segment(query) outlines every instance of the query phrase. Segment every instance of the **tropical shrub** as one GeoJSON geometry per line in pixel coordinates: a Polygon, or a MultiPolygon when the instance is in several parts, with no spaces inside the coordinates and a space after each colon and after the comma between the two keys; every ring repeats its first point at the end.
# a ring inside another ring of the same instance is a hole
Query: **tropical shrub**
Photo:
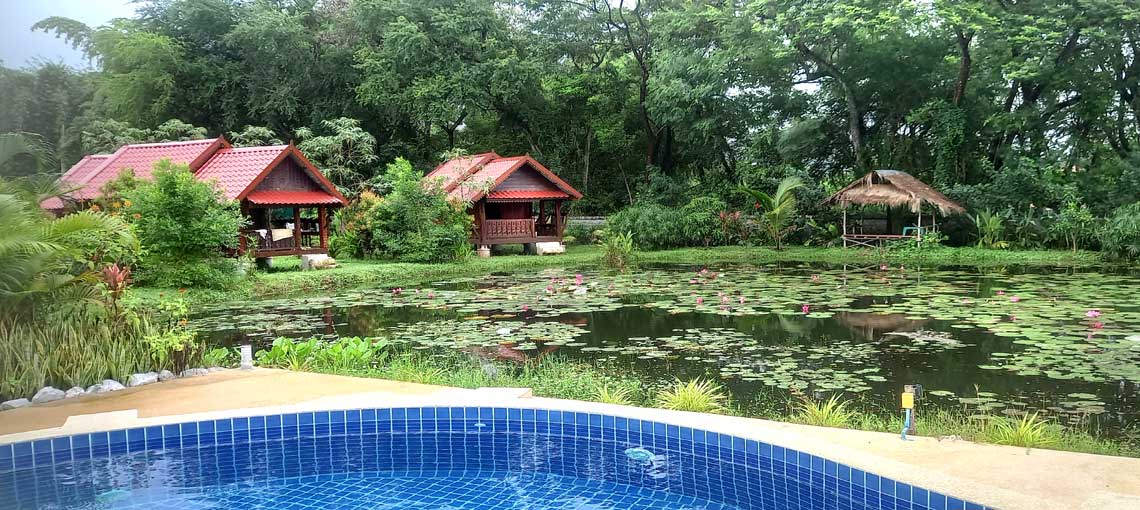
{"type": "Polygon", "coordinates": [[[603,251],[601,259],[603,265],[612,269],[623,270],[632,265],[635,251],[632,233],[627,232],[607,233],[602,235],[602,243],[603,251]]]}
{"type": "Polygon", "coordinates": [[[206,351],[202,354],[201,363],[204,367],[228,367],[232,366],[237,358],[237,354],[234,349],[223,347],[217,347],[206,351]]]}
{"type": "Polygon", "coordinates": [[[185,165],[176,165],[164,160],[155,165],[152,182],[142,183],[126,194],[125,215],[133,224],[146,253],[140,264],[139,279],[158,286],[195,286],[221,288],[233,286],[238,280],[235,261],[224,259],[224,251],[238,248],[239,230],[245,223],[236,202],[226,199],[212,183],[198,181],[185,165]]]}
{"type": "Polygon", "coordinates": [[[1111,257],[1120,259],[1133,260],[1140,258],[1140,202],[1118,207],[1106,221],[1104,226],[1098,234],[1102,250],[1111,257]]]}
{"type": "Polygon", "coordinates": [[[1056,220],[1050,227],[1050,232],[1058,239],[1062,240],[1067,248],[1076,251],[1095,237],[1095,225],[1096,219],[1088,207],[1074,200],[1069,200],[1062,208],[1056,220]]]}
{"type": "Polygon", "coordinates": [[[709,413],[724,413],[727,409],[728,397],[723,387],[711,380],[697,378],[686,382],[678,379],[670,386],[661,390],[657,396],[656,403],[657,407],[674,410],[709,413]]]}
{"type": "Polygon", "coordinates": [[[436,185],[424,185],[408,161],[401,157],[387,167],[386,178],[392,185],[392,191],[363,212],[364,219],[360,223],[359,229],[367,229],[369,239],[360,239],[361,243],[370,242],[362,251],[408,262],[443,262],[463,259],[471,254],[470,237],[473,221],[466,211],[467,205],[450,201],[445,193],[436,185]]]}
{"type": "Polygon", "coordinates": [[[981,248],[1000,249],[1008,248],[1008,242],[1004,240],[1005,226],[1001,216],[988,209],[984,209],[976,214],[973,219],[977,232],[977,246],[981,248]]]}
{"type": "Polygon", "coordinates": [[[629,388],[616,385],[606,382],[597,387],[593,400],[603,403],[622,405],[633,405],[633,399],[632,392],[629,388]]]}
{"type": "Polygon", "coordinates": [[[1031,414],[1024,414],[1021,419],[1016,420],[1004,417],[993,417],[983,433],[984,440],[996,444],[1029,448],[1037,448],[1050,446],[1059,442],[1061,437],[1060,426],[1055,426],[1035,412],[1031,414]]]}
{"type": "Polygon", "coordinates": [[[797,211],[797,204],[795,194],[796,190],[804,187],[803,181],[797,177],[787,177],[780,181],[775,192],[771,195],[761,191],[741,186],[738,190],[754,199],[754,207],[759,213],[763,224],[769,237],[776,245],[777,250],[782,249],[784,237],[794,229],[792,221],[797,211]]]}

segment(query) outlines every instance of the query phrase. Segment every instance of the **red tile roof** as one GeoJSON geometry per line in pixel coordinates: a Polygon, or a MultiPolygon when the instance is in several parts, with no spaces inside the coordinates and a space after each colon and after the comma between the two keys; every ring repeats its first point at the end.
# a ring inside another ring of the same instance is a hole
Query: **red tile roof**
{"type": "MultiPolygon", "coordinates": [[[[83,188],[79,183],[86,178],[104,162],[110,155],[103,154],[101,155],[89,155],[85,156],[64,173],[59,179],[60,187],[62,191],[76,193],[83,188]],[[76,190],[72,192],[73,188],[81,188],[76,190]]],[[[42,208],[51,210],[62,209],[66,206],[63,200],[57,197],[52,197],[40,203],[42,208]]]]}
{"type": "MultiPolygon", "coordinates": [[[[291,145],[233,148],[222,138],[203,140],[125,145],[110,155],[86,156],[60,178],[65,189],[78,186],[79,190],[69,193],[73,199],[88,200],[98,197],[102,186],[128,168],[133,169],[137,178],[150,179],[154,163],[164,159],[188,165],[198,179],[214,181],[227,199],[241,200],[255,194],[266,203],[279,204],[283,195],[262,194],[253,190],[285,157],[293,157],[324,190],[311,195],[288,195],[289,204],[347,204],[347,200],[339,192],[301,152],[291,145]]],[[[49,209],[62,209],[65,203],[58,199],[49,199],[40,205],[49,209]]]]}
{"type": "Polygon", "coordinates": [[[218,147],[229,145],[223,138],[175,142],[168,142],[125,145],[104,160],[102,164],[76,183],[83,188],[71,194],[77,199],[92,199],[99,196],[100,190],[105,183],[114,179],[124,170],[132,169],[136,177],[142,179],[149,179],[155,163],[164,159],[177,163],[190,165],[192,171],[197,169],[218,147]]]}
{"type": "Polygon", "coordinates": [[[218,186],[228,199],[236,199],[267,168],[279,158],[290,147],[287,145],[258,147],[228,148],[217,151],[196,173],[197,178],[201,180],[215,180],[218,186]]]}
{"type": "Polygon", "coordinates": [[[430,181],[438,181],[445,192],[450,192],[473,173],[478,171],[480,165],[484,165],[494,159],[501,158],[497,153],[488,152],[470,156],[455,158],[439,165],[424,178],[430,181]]]}
{"type": "Polygon", "coordinates": [[[501,190],[499,191],[493,191],[487,194],[487,198],[491,200],[505,200],[526,199],[530,200],[553,199],[561,198],[562,199],[568,199],[572,197],[563,191],[555,190],[501,190]]]}
{"type": "Polygon", "coordinates": [[[333,195],[323,191],[286,191],[260,190],[249,193],[245,198],[252,203],[260,205],[306,205],[337,204],[341,203],[341,199],[333,195]]]}
{"type": "Polygon", "coordinates": [[[425,176],[425,181],[439,182],[442,188],[453,199],[465,201],[476,201],[487,195],[486,191],[498,193],[493,189],[513,173],[524,166],[529,166],[540,173],[549,181],[565,193],[566,198],[580,199],[582,195],[529,155],[509,157],[502,157],[492,152],[480,154],[453,159],[442,164],[425,176]]]}

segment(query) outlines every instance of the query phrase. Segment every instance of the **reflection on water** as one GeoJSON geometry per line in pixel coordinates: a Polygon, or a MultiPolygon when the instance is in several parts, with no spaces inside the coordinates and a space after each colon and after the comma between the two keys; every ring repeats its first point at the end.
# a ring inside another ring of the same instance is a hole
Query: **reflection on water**
{"type": "Polygon", "coordinates": [[[976,269],[838,268],[798,264],[789,266],[655,267],[624,275],[583,274],[580,286],[573,271],[557,270],[440,282],[424,289],[362,289],[329,296],[250,303],[207,311],[194,322],[220,345],[248,341],[267,343],[275,337],[387,336],[396,341],[440,349],[458,349],[485,360],[521,363],[553,354],[606,361],[658,380],[701,375],[721,377],[740,402],[775,391],[844,392],[860,395],[866,404],[892,409],[902,384],[922,383],[935,403],[1016,414],[1027,409],[1043,409],[1081,419],[1093,415],[1113,427],[1132,423],[1138,411],[1136,382],[1140,380],[1140,308],[1132,297],[1140,293],[1140,281],[1128,274],[1068,270],[1049,272],[1004,271],[980,272],[976,269]],[[1084,316],[1086,308],[1104,313],[1094,322],[1084,316]]]}

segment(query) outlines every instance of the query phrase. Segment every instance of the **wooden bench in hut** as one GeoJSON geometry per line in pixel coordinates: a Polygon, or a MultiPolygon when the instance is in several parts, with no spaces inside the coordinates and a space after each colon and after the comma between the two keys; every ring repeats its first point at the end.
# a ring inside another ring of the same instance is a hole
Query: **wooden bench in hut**
{"type": "Polygon", "coordinates": [[[823,205],[837,205],[843,209],[842,224],[842,238],[845,247],[850,246],[876,247],[885,242],[906,239],[916,239],[921,243],[923,234],[937,229],[934,211],[944,216],[964,213],[965,209],[925,183],[905,172],[894,170],[876,170],[865,175],[823,201],[823,205]],[[851,205],[871,206],[883,206],[888,214],[880,224],[864,220],[848,223],[848,210],[851,205]],[[913,225],[896,224],[891,213],[891,208],[904,208],[915,216],[913,225]],[[928,222],[924,226],[923,217],[924,208],[929,209],[928,222]]]}
{"type": "Polygon", "coordinates": [[[162,160],[187,165],[197,180],[213,182],[225,198],[238,201],[249,223],[241,232],[240,253],[250,252],[255,258],[328,253],[329,219],[333,210],[347,204],[347,200],[295,146],[287,145],[233,148],[223,137],[213,139],[125,145],[112,154],[86,156],[60,177],[61,187],[75,189],[63,199],[55,198],[43,202],[43,207],[58,213],[87,206],[100,195],[103,185],[129,170],[139,179],[150,179],[154,164],[162,160]]]}
{"type": "Polygon", "coordinates": [[[450,159],[425,176],[425,182],[439,185],[452,199],[468,204],[468,210],[474,220],[474,229],[471,242],[479,247],[480,254],[489,254],[490,245],[511,244],[561,243],[565,226],[564,202],[582,198],[581,194],[529,155],[504,157],[492,152],[450,159]]]}

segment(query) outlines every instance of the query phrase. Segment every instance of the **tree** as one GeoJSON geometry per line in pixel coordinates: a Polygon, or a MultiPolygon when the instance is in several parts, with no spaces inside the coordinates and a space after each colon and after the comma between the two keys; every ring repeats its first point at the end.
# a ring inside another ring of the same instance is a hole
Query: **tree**
{"type": "Polygon", "coordinates": [[[267,127],[246,125],[240,132],[230,132],[228,138],[231,143],[236,147],[242,147],[272,145],[280,145],[284,143],[281,139],[277,137],[273,130],[267,127]]]}
{"type": "Polygon", "coordinates": [[[372,164],[378,159],[375,153],[376,141],[373,136],[361,129],[359,120],[347,118],[339,118],[322,121],[321,126],[332,134],[317,136],[311,128],[302,128],[297,131],[297,135],[301,140],[297,147],[311,160],[338,186],[352,186],[371,176],[373,171],[372,164]]]}

